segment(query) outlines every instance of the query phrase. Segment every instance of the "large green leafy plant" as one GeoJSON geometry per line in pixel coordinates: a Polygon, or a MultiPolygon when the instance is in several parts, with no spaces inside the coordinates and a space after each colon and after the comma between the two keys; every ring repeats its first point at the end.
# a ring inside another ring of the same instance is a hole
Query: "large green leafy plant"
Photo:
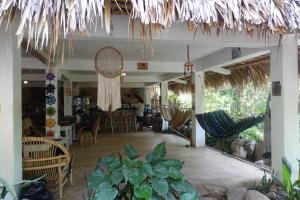
{"type": "Polygon", "coordinates": [[[299,200],[300,198],[300,161],[298,161],[299,163],[299,168],[298,179],[294,181],[292,179],[292,169],[291,165],[288,160],[284,157],[282,160],[282,173],[283,181],[281,182],[276,179],[284,189],[286,193],[286,198],[290,200],[299,200]]]}
{"type": "Polygon", "coordinates": [[[115,156],[107,156],[100,159],[95,170],[87,179],[87,184],[89,192],[89,200],[174,200],[178,199],[183,200],[197,200],[200,198],[198,193],[194,187],[186,180],[181,172],[183,166],[183,162],[173,159],[167,159],[165,144],[163,143],[157,145],[151,153],[146,156],[146,161],[138,160],[139,153],[132,145],[127,145],[125,149],[126,157],[122,159],[121,155],[115,156]]]}

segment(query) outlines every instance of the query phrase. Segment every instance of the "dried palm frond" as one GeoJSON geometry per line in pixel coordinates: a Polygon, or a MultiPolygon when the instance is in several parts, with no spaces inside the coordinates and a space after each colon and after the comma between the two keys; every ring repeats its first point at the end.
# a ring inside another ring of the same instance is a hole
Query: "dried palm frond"
{"type": "Polygon", "coordinates": [[[270,60],[269,55],[261,58],[249,61],[242,64],[242,63],[235,64],[225,68],[232,70],[230,75],[225,75],[209,71],[205,73],[205,83],[206,87],[208,87],[216,89],[221,88],[224,86],[241,87],[251,82],[255,87],[263,87],[267,84],[269,80],[270,70],[270,60]]]}
{"type": "Polygon", "coordinates": [[[55,51],[58,41],[59,36],[67,37],[68,33],[77,32],[75,31],[81,32],[86,31],[89,26],[86,25],[96,23],[99,17],[100,17],[102,23],[104,0],[2,0],[0,3],[0,23],[4,21],[9,24],[13,19],[10,17],[11,11],[15,9],[20,12],[21,18],[16,33],[19,39],[19,45],[25,36],[27,37],[28,45],[33,42],[36,49],[46,47],[48,46],[55,51]]]}
{"type": "MultiPolygon", "coordinates": [[[[244,30],[251,35],[256,31],[260,35],[266,35],[266,32],[280,34],[295,32],[299,30],[300,24],[300,4],[299,0],[125,0],[121,0],[127,9],[127,3],[131,3],[130,14],[130,19],[135,22],[140,24],[141,37],[150,37],[153,32],[169,27],[176,21],[188,23],[188,30],[196,28],[206,32],[211,32],[214,28],[218,35],[221,31],[228,30],[240,31],[244,30]]],[[[46,47],[50,48],[51,52],[56,50],[59,36],[66,38],[68,34],[86,32],[90,26],[95,25],[99,19],[103,29],[103,17],[107,17],[105,20],[105,27],[108,33],[110,30],[110,17],[111,1],[118,7],[118,0],[12,0],[0,0],[0,23],[9,26],[17,14],[21,16],[16,33],[19,39],[19,45],[24,37],[27,37],[28,44],[33,42],[35,49],[46,47]]]]}

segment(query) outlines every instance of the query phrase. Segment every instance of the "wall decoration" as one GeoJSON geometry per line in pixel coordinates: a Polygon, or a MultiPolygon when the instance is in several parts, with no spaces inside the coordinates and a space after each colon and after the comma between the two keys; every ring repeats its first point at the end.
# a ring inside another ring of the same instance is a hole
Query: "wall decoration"
{"type": "Polygon", "coordinates": [[[137,69],[140,70],[148,70],[148,63],[137,63],[137,69]]]}
{"type": "Polygon", "coordinates": [[[281,96],[281,85],[280,81],[274,81],[276,82],[272,82],[272,96],[281,96]]]}
{"type": "Polygon", "coordinates": [[[47,132],[47,136],[50,137],[54,137],[55,135],[55,131],[50,130],[48,131],[47,132]]]}
{"type": "Polygon", "coordinates": [[[52,73],[50,72],[46,74],[46,80],[51,81],[53,81],[55,79],[55,75],[52,73]]]}
{"type": "Polygon", "coordinates": [[[241,48],[232,48],[232,59],[236,59],[241,57],[241,48]]]}
{"type": "Polygon", "coordinates": [[[55,137],[55,128],[57,123],[55,119],[56,112],[56,108],[54,104],[56,104],[56,99],[55,90],[56,76],[50,71],[49,70],[45,77],[46,79],[46,86],[45,91],[46,97],[45,102],[46,100],[46,122],[47,136],[50,137],[55,137]]]}
{"type": "Polygon", "coordinates": [[[48,105],[52,105],[56,103],[56,98],[52,95],[48,95],[50,96],[46,96],[46,104],[48,105]]]}
{"type": "Polygon", "coordinates": [[[56,109],[52,107],[48,107],[46,110],[46,114],[49,116],[54,116],[56,113],[56,109]]]}
{"type": "Polygon", "coordinates": [[[46,127],[51,128],[55,127],[56,123],[56,121],[54,119],[50,118],[46,120],[46,127]]]}
{"type": "Polygon", "coordinates": [[[53,95],[55,90],[55,86],[54,85],[50,83],[50,85],[49,83],[46,87],[46,95],[53,95]]]}

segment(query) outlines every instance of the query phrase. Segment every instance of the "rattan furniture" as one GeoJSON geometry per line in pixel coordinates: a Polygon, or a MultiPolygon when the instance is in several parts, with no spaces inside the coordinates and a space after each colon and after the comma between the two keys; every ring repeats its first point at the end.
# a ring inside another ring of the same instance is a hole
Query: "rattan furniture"
{"type": "Polygon", "coordinates": [[[23,137],[22,153],[23,161],[23,178],[26,180],[30,180],[44,176],[44,178],[47,182],[49,189],[54,188],[59,194],[59,198],[62,198],[62,194],[63,186],[69,181],[72,186],[72,157],[66,147],[59,143],[55,141],[48,138],[36,137],[23,137]]]}

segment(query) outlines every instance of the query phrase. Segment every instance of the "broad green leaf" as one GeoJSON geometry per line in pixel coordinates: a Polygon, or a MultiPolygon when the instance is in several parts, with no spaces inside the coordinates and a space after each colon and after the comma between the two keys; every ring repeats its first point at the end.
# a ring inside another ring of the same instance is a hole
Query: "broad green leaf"
{"type": "Polygon", "coordinates": [[[165,166],[161,165],[156,165],[153,169],[155,176],[159,178],[167,178],[169,175],[169,171],[165,166]]]}
{"type": "Polygon", "coordinates": [[[163,160],[163,165],[169,168],[172,167],[176,168],[177,170],[181,170],[183,166],[184,162],[183,162],[179,160],[172,159],[164,161],[163,160]]]}
{"type": "Polygon", "coordinates": [[[162,143],[158,145],[154,148],[153,152],[152,152],[146,156],[146,160],[150,163],[154,162],[155,161],[160,160],[164,158],[165,158],[166,154],[166,152],[165,143],[162,143]]]}
{"type": "Polygon", "coordinates": [[[132,168],[139,168],[143,166],[143,162],[141,160],[137,160],[125,159],[124,162],[126,166],[127,164],[127,167],[132,168]]]}
{"type": "Polygon", "coordinates": [[[164,195],[165,200],[176,200],[176,199],[172,193],[168,193],[167,195],[164,195]]]}
{"type": "Polygon", "coordinates": [[[111,173],[113,170],[117,170],[121,169],[122,165],[122,160],[121,162],[120,158],[116,157],[108,164],[108,168],[111,173]]]}
{"type": "Polygon", "coordinates": [[[98,200],[114,200],[116,197],[118,193],[118,190],[107,183],[101,183],[99,187],[95,194],[95,198],[98,200]]]}
{"type": "Polygon", "coordinates": [[[126,155],[131,159],[135,159],[139,157],[139,153],[132,145],[128,144],[127,144],[125,148],[126,155]]]}
{"type": "Polygon", "coordinates": [[[198,198],[197,194],[193,193],[185,193],[180,196],[180,200],[198,200],[198,198]]]}
{"type": "Polygon", "coordinates": [[[111,163],[118,157],[114,156],[108,155],[110,156],[106,156],[100,159],[99,160],[98,165],[101,166],[108,167],[110,163],[111,163]]]}
{"type": "Polygon", "coordinates": [[[282,163],[282,170],[283,182],[285,189],[287,193],[290,193],[292,189],[291,175],[292,173],[291,166],[288,160],[284,157],[283,156],[282,163]]]}
{"type": "Polygon", "coordinates": [[[193,186],[193,185],[186,181],[184,180],[180,180],[182,181],[172,181],[171,183],[171,187],[176,191],[180,193],[196,193],[196,189],[193,186]]]}
{"type": "Polygon", "coordinates": [[[125,179],[125,182],[129,181],[128,180],[129,175],[130,171],[130,169],[125,165],[122,166],[122,170],[121,170],[123,175],[125,179]]]}
{"type": "Polygon", "coordinates": [[[167,181],[165,179],[155,178],[152,181],[152,187],[155,192],[160,195],[163,196],[167,194],[169,190],[169,186],[167,181]]]}
{"type": "Polygon", "coordinates": [[[184,178],[183,177],[182,173],[180,171],[173,167],[170,167],[169,170],[169,176],[174,179],[177,180],[184,178]]]}
{"type": "Polygon", "coordinates": [[[144,176],[142,172],[140,170],[136,169],[131,169],[130,171],[129,169],[128,178],[129,182],[135,186],[138,185],[144,181],[144,176]]]}
{"type": "Polygon", "coordinates": [[[112,185],[117,185],[122,182],[122,181],[124,178],[123,174],[121,172],[117,171],[113,171],[111,174],[111,177],[110,175],[112,185]]]}
{"type": "Polygon", "coordinates": [[[90,190],[97,190],[100,184],[105,183],[103,182],[108,182],[108,178],[107,177],[101,169],[98,169],[94,171],[87,179],[87,185],[90,190]]]}
{"type": "Polygon", "coordinates": [[[142,199],[151,200],[153,194],[151,185],[146,183],[144,183],[140,186],[136,186],[134,190],[134,195],[138,198],[142,199]]]}
{"type": "Polygon", "coordinates": [[[151,165],[147,163],[145,163],[141,169],[142,171],[143,172],[148,176],[152,177],[154,174],[153,170],[151,165]]]}

